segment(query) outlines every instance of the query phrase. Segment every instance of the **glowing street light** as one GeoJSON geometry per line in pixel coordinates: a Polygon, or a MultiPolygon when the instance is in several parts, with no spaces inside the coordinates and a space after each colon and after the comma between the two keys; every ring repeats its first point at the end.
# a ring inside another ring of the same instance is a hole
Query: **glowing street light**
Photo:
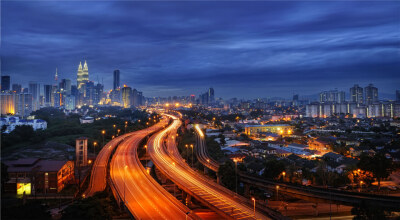
{"type": "Polygon", "coordinates": [[[103,147],[104,145],[104,136],[106,131],[104,130],[103,129],[101,133],[102,133],[103,144],[102,142],[103,147]]]}
{"type": "Polygon", "coordinates": [[[256,216],[256,201],[254,197],[252,197],[252,200],[254,204],[254,216],[256,216]]]}
{"type": "Polygon", "coordinates": [[[96,152],[95,148],[97,144],[97,142],[93,142],[94,155],[95,154],[96,156],[96,152]]]}
{"type": "Polygon", "coordinates": [[[237,184],[238,180],[237,182],[237,164],[238,160],[239,159],[235,158],[233,160],[235,164],[235,185],[236,195],[238,193],[237,184]]]}
{"type": "Polygon", "coordinates": [[[277,184],[276,189],[277,192],[276,197],[277,202],[278,200],[279,195],[278,197],[279,189],[279,185],[278,186],[277,184]]]}
{"type": "Polygon", "coordinates": [[[192,150],[192,168],[193,166],[193,160],[194,162],[193,155],[193,149],[194,151],[193,147],[194,148],[193,144],[190,144],[190,146],[192,150]]]}
{"type": "Polygon", "coordinates": [[[126,135],[126,130],[128,125],[128,121],[125,121],[125,133],[126,135]]]}

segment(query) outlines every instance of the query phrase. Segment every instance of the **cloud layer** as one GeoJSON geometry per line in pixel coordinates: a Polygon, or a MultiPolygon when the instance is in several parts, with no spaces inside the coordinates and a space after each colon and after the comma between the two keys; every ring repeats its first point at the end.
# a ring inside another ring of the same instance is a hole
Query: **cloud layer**
{"type": "Polygon", "coordinates": [[[122,82],[143,91],[146,96],[198,94],[211,86],[215,88],[217,97],[254,97],[289,96],[294,93],[307,94],[335,88],[343,89],[347,92],[349,87],[356,83],[363,85],[374,83],[382,92],[393,93],[400,86],[400,2],[257,2],[132,2],[126,1],[104,2],[57,2],[39,1],[35,2],[3,1],[1,10],[2,28],[1,38],[2,73],[11,75],[13,83],[26,83],[33,80],[50,84],[57,66],[61,78],[76,79],[76,71],[80,60],[88,60],[90,80],[104,82],[107,88],[111,88],[113,69],[120,69],[122,82]]]}

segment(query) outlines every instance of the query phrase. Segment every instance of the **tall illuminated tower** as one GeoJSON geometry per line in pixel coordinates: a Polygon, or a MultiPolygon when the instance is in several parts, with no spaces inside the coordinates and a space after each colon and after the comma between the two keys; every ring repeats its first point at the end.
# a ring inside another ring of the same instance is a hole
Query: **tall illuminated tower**
{"type": "Polygon", "coordinates": [[[78,68],[77,77],[77,85],[78,89],[82,89],[80,88],[86,84],[89,80],[88,66],[87,65],[86,60],[82,69],[82,67],[81,61],[78,68]]]}

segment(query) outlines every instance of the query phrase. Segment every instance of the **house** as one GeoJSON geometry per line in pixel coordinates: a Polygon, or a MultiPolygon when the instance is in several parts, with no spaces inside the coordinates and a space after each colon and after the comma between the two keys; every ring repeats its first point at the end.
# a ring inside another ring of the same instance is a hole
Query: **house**
{"type": "Polygon", "coordinates": [[[350,150],[350,155],[353,156],[359,156],[363,153],[366,153],[372,155],[370,154],[374,155],[375,154],[375,150],[374,152],[370,147],[366,146],[360,146],[356,147],[351,147],[350,150]]]}
{"type": "Polygon", "coordinates": [[[309,144],[309,149],[314,150],[320,151],[321,152],[330,152],[332,148],[335,143],[335,141],[333,138],[325,137],[319,137],[317,138],[313,138],[309,139],[308,146],[309,144]]]}
{"type": "Polygon", "coordinates": [[[342,160],[343,156],[339,154],[332,152],[330,152],[325,154],[324,153],[323,158],[324,158],[328,160],[330,160],[338,163],[342,160]]]}
{"type": "Polygon", "coordinates": [[[3,162],[8,166],[7,170],[9,178],[8,182],[5,185],[6,192],[11,192],[19,195],[35,193],[55,193],[59,192],[68,184],[73,182],[74,178],[74,165],[73,161],[68,161],[64,160],[60,161],[54,160],[45,160],[34,158],[28,158],[26,159],[22,159],[3,162]]]}

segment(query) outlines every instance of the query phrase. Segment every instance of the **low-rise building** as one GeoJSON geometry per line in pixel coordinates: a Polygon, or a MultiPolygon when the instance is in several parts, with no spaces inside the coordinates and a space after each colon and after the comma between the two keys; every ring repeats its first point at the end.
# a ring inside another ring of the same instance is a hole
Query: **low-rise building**
{"type": "Polygon", "coordinates": [[[16,126],[20,126],[24,125],[31,126],[33,129],[35,131],[39,129],[43,130],[47,129],[47,122],[43,120],[39,119],[35,119],[31,120],[21,119],[19,117],[13,116],[9,116],[11,117],[2,117],[0,121],[0,127],[6,126],[6,131],[5,129],[4,133],[8,133],[12,132],[15,128],[16,126]]]}
{"type": "Polygon", "coordinates": [[[259,133],[266,133],[271,132],[269,133],[274,133],[282,135],[289,135],[293,133],[294,126],[293,126],[286,124],[268,124],[264,125],[246,125],[245,128],[245,134],[249,136],[261,134],[259,133]]]}
{"type": "Polygon", "coordinates": [[[43,160],[35,158],[28,158],[26,159],[21,159],[13,161],[9,161],[5,162],[9,179],[5,186],[6,192],[11,192],[20,195],[24,194],[28,195],[36,193],[55,193],[59,192],[68,184],[73,182],[74,178],[74,165],[73,161],[61,160],[63,161],[49,160],[43,160]]]}

